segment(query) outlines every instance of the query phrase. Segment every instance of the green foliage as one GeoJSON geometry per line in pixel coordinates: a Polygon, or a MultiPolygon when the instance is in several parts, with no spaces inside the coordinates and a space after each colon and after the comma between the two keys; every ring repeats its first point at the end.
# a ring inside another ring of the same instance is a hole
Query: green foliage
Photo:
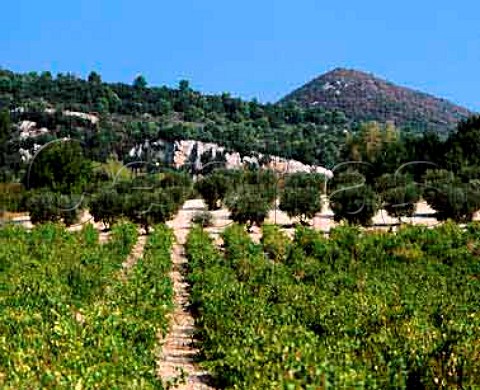
{"type": "Polygon", "coordinates": [[[94,85],[100,85],[102,82],[101,77],[97,72],[93,71],[89,73],[88,78],[88,82],[94,85]]]}
{"type": "Polygon", "coordinates": [[[384,203],[383,206],[389,215],[400,218],[406,216],[411,217],[415,214],[416,204],[420,199],[420,192],[418,189],[416,184],[411,183],[406,185],[389,189],[380,195],[384,203]]]}
{"type": "Polygon", "coordinates": [[[476,166],[470,166],[466,165],[468,166],[463,166],[457,173],[457,175],[462,182],[466,183],[478,180],[480,180],[480,167],[476,166]]]}
{"type": "Polygon", "coordinates": [[[209,210],[215,210],[220,207],[219,202],[221,202],[225,197],[229,188],[229,184],[226,177],[220,173],[214,173],[204,177],[195,183],[195,188],[205,201],[209,210]]]}
{"type": "Polygon", "coordinates": [[[46,188],[64,194],[80,194],[86,186],[92,173],[91,163],[84,158],[82,149],[78,142],[72,141],[68,142],[56,142],[47,146],[39,151],[26,173],[24,180],[27,189],[46,188]]]}
{"type": "Polygon", "coordinates": [[[266,224],[262,226],[262,235],[261,242],[264,251],[273,261],[278,262],[284,261],[286,257],[290,247],[290,241],[284,232],[283,233],[277,225],[266,225],[266,224]]]}
{"type": "Polygon", "coordinates": [[[225,253],[219,253],[206,233],[199,228],[193,229],[188,238],[186,248],[189,261],[189,280],[192,285],[192,303],[195,308],[203,365],[213,373],[219,388],[272,389],[360,388],[393,389],[438,389],[440,385],[445,388],[475,388],[480,385],[478,330],[480,324],[478,296],[480,289],[478,277],[478,226],[470,224],[464,232],[457,225],[447,224],[439,228],[404,227],[396,234],[364,234],[359,229],[349,226],[334,229],[329,240],[309,228],[299,227],[285,262],[274,263],[265,259],[262,251],[270,246],[266,240],[263,246],[255,245],[241,227],[231,226],[224,233],[225,253]]]}
{"type": "Polygon", "coordinates": [[[95,197],[89,201],[89,210],[95,221],[97,222],[101,221],[108,230],[123,214],[122,199],[115,189],[106,189],[93,196],[95,197]]]}
{"type": "Polygon", "coordinates": [[[334,192],[340,189],[352,186],[361,186],[365,184],[366,180],[365,176],[356,170],[347,170],[345,171],[335,172],[333,179],[329,180],[328,184],[329,194],[330,196],[334,192]]]}
{"type": "Polygon", "coordinates": [[[253,185],[244,185],[236,192],[231,194],[226,200],[226,204],[230,212],[230,216],[232,220],[240,224],[246,224],[249,230],[254,225],[260,226],[268,215],[269,210],[272,208],[273,204],[264,194],[258,191],[258,187],[253,185]]]}
{"type": "Polygon", "coordinates": [[[188,193],[192,186],[192,178],[187,174],[182,172],[170,171],[166,171],[161,173],[159,183],[160,187],[165,188],[181,188],[185,190],[185,195],[188,193]]]}
{"type": "Polygon", "coordinates": [[[81,200],[77,197],[60,194],[46,190],[37,190],[29,193],[26,203],[26,209],[29,213],[32,224],[63,221],[65,225],[69,226],[77,222],[79,209],[81,200]]]}
{"type": "Polygon", "coordinates": [[[11,126],[10,115],[7,110],[1,110],[0,113],[0,166],[4,166],[5,162],[6,144],[9,138],[11,130],[11,126]]]}
{"type": "Polygon", "coordinates": [[[157,190],[153,192],[139,190],[125,196],[124,201],[124,211],[126,216],[133,222],[137,223],[143,227],[148,235],[150,227],[156,224],[165,222],[173,215],[176,210],[176,205],[171,194],[165,191],[157,190]]]}
{"type": "Polygon", "coordinates": [[[85,227],[83,232],[72,234],[55,225],[38,226],[30,233],[18,228],[0,229],[0,262],[4,268],[0,277],[2,288],[0,296],[5,308],[0,315],[0,328],[4,337],[0,342],[0,387],[8,389],[20,388],[91,389],[133,388],[138,389],[163,389],[162,385],[155,374],[156,363],[155,346],[159,334],[165,334],[168,324],[168,313],[172,307],[172,287],[168,275],[171,264],[169,255],[173,238],[170,230],[163,226],[158,226],[148,240],[144,256],[123,279],[118,272],[136,241],[136,227],[129,223],[113,227],[111,240],[106,244],[98,243],[98,234],[92,226],[85,227]]]}
{"type": "Polygon", "coordinates": [[[257,192],[269,202],[274,202],[278,194],[278,177],[273,171],[267,170],[247,170],[239,174],[236,183],[234,180],[233,187],[235,191],[245,189],[257,192]]]}
{"type": "Polygon", "coordinates": [[[225,200],[225,204],[229,208],[231,219],[240,224],[246,224],[248,229],[255,225],[260,226],[266,218],[276,199],[277,193],[277,177],[273,172],[260,170],[256,171],[248,171],[232,173],[229,180],[230,189],[225,200]]]}
{"type": "Polygon", "coordinates": [[[437,213],[437,218],[440,220],[453,219],[454,221],[461,222],[471,221],[475,212],[480,210],[480,195],[478,187],[471,184],[452,183],[450,184],[440,184],[433,188],[429,188],[424,191],[424,197],[427,202],[437,213]]]}
{"type": "Polygon", "coordinates": [[[447,159],[455,171],[459,170],[463,165],[479,165],[480,161],[480,116],[477,115],[460,122],[456,131],[450,135],[446,143],[447,147],[447,159]]]}
{"type": "Polygon", "coordinates": [[[25,189],[22,184],[18,183],[0,183],[0,213],[4,211],[20,212],[25,210],[25,203],[26,193],[25,189]]]}
{"type": "Polygon", "coordinates": [[[0,106],[0,181],[6,181],[11,180],[12,176],[12,167],[14,160],[18,159],[18,157],[12,156],[11,143],[12,145],[11,138],[14,133],[9,111],[1,109],[1,103],[0,106]]]}
{"type": "Polygon", "coordinates": [[[458,179],[453,172],[443,169],[435,169],[431,170],[427,170],[423,177],[424,183],[425,181],[426,188],[431,187],[435,187],[436,185],[440,185],[458,182],[458,179]]]}
{"type": "Polygon", "coordinates": [[[415,157],[410,155],[406,147],[407,140],[402,138],[402,133],[389,122],[385,125],[375,122],[360,123],[358,130],[348,135],[342,154],[344,161],[352,165],[364,175],[369,183],[373,183],[374,179],[386,173],[392,173],[401,167],[403,163],[412,161],[415,157]]]}
{"type": "Polygon", "coordinates": [[[280,198],[279,208],[287,213],[288,217],[300,217],[302,222],[305,222],[307,218],[313,218],[315,214],[321,211],[322,207],[322,201],[321,196],[325,183],[326,179],[323,175],[298,173],[287,176],[280,198]]]}
{"type": "MultiPolygon", "coordinates": [[[[30,120],[51,130],[50,138],[56,139],[66,136],[83,140],[89,159],[103,161],[111,154],[115,154],[122,160],[127,160],[129,150],[137,144],[162,138],[169,140],[194,139],[209,142],[214,141],[244,154],[254,151],[270,154],[279,154],[306,162],[333,165],[338,159],[343,138],[343,130],[347,123],[346,118],[337,112],[329,112],[319,107],[309,108],[292,107],[269,104],[263,105],[255,101],[244,101],[226,94],[218,95],[204,95],[192,89],[186,80],[180,83],[178,88],[149,87],[143,76],[137,77],[132,85],[120,83],[104,83],[98,73],[92,71],[86,81],[70,74],[60,74],[55,77],[48,73],[27,75],[18,74],[5,70],[0,70],[0,101],[6,101],[12,107],[21,107],[27,111],[15,113],[15,121],[30,120]],[[65,109],[87,113],[93,111],[102,115],[99,124],[62,114],[65,109]],[[133,121],[141,125],[142,131],[131,133],[128,128],[133,121]],[[56,114],[46,113],[45,108],[57,108],[56,114]]],[[[217,163],[223,164],[222,155],[217,163]]],[[[29,146],[30,139],[22,146],[29,146]]]]}
{"type": "Polygon", "coordinates": [[[180,207],[191,193],[191,178],[184,174],[173,172],[161,172],[163,173],[138,176],[130,180],[119,180],[113,188],[102,189],[95,194],[90,201],[91,212],[96,221],[103,221],[107,227],[120,218],[125,217],[131,221],[142,226],[148,235],[150,226],[165,222],[177,212],[180,207]]]}
{"type": "MultiPolygon", "coordinates": [[[[438,168],[453,170],[466,185],[479,177],[473,171],[478,162],[475,156],[479,119],[475,116],[461,123],[445,143],[433,130],[420,137],[414,130],[408,132],[385,121],[363,123],[359,120],[352,121],[337,110],[329,111],[319,106],[305,106],[292,102],[277,104],[261,104],[256,101],[243,101],[228,94],[204,95],[192,89],[188,81],[182,81],[177,88],[151,87],[141,75],[130,85],[119,83],[104,83],[99,73],[91,72],[86,81],[71,74],[28,73],[20,74],[0,69],[0,102],[11,111],[3,110],[0,117],[0,180],[13,181],[20,179],[32,189],[46,187],[52,191],[67,194],[98,191],[98,176],[110,173],[116,166],[142,158],[148,168],[133,164],[121,180],[128,180],[130,175],[158,170],[156,163],[164,161],[171,153],[171,145],[154,142],[160,139],[170,140],[189,139],[221,143],[227,153],[234,149],[243,154],[262,153],[264,162],[272,155],[279,155],[311,164],[319,164],[331,167],[342,161],[353,160],[371,186],[380,175],[394,172],[400,167],[418,180],[428,167],[437,164],[438,168]],[[23,121],[35,121],[37,128],[47,127],[50,133],[34,138],[19,138],[14,125],[23,121]],[[35,144],[44,145],[51,141],[56,141],[42,150],[30,167],[20,159],[20,149],[34,152],[35,144]],[[90,161],[108,162],[105,170],[100,169],[92,176],[90,161]],[[73,111],[98,113],[98,122],[81,115],[72,115],[73,111]],[[131,150],[143,150],[138,156],[131,156],[131,150]],[[57,142],[67,137],[72,142],[57,142]]],[[[417,196],[412,186],[387,190],[382,196],[384,203],[392,215],[403,216],[413,212],[412,205],[417,196]],[[405,199],[405,207],[391,207],[400,201],[405,199]]],[[[318,206],[317,202],[296,202],[294,193],[286,190],[283,205],[291,210],[291,215],[301,215],[303,220],[314,213],[318,206]],[[294,203],[303,207],[310,206],[312,210],[300,210],[294,203]]],[[[261,202],[259,209],[278,195],[276,184],[252,190],[258,183],[245,176],[241,180],[245,188],[238,193],[263,192],[268,202],[261,202]]],[[[214,166],[224,166],[224,153],[214,156],[206,152],[201,159],[207,165],[202,174],[208,174],[214,166]]],[[[301,198],[315,198],[313,190],[308,190],[301,198]]],[[[171,197],[176,199],[182,196],[173,190],[171,197]]],[[[470,214],[470,210],[460,211],[453,214],[470,214]]],[[[344,199],[355,206],[360,202],[344,199]]],[[[404,106],[395,108],[395,112],[405,110],[404,106]]],[[[249,208],[248,204],[240,207],[249,208]]]]}
{"type": "Polygon", "coordinates": [[[132,180],[132,174],[131,170],[127,169],[121,162],[114,158],[109,157],[97,170],[106,175],[109,181],[120,180],[132,180]]]}
{"type": "MultiPolygon", "coordinates": [[[[291,102],[279,104],[260,104],[256,101],[244,101],[228,95],[204,95],[192,89],[187,81],[181,82],[178,88],[150,87],[143,76],[138,76],[132,85],[120,83],[104,83],[99,73],[91,72],[86,81],[69,73],[53,76],[48,73],[17,74],[6,70],[0,70],[0,100],[10,107],[23,109],[10,112],[12,123],[28,120],[36,122],[38,128],[47,127],[51,132],[34,140],[39,144],[67,137],[83,142],[86,158],[104,163],[109,156],[116,155],[120,161],[129,162],[129,152],[134,147],[144,145],[142,158],[163,159],[153,143],[160,138],[168,140],[189,139],[218,143],[230,150],[234,149],[242,154],[260,153],[296,159],[306,163],[332,167],[342,161],[351,160],[374,164],[363,172],[370,183],[381,174],[394,172],[401,164],[416,161],[430,161],[451,169],[447,164],[454,165],[456,171],[465,163],[475,165],[475,133],[477,124],[473,118],[460,125],[456,136],[452,136],[446,145],[434,133],[445,133],[445,123],[454,123],[451,117],[437,121],[433,127],[418,119],[422,114],[416,108],[407,113],[407,106],[389,103],[380,114],[363,116],[358,110],[349,119],[337,108],[330,110],[321,105],[311,106],[291,102]],[[100,121],[94,124],[85,118],[66,115],[64,110],[100,113],[100,121]],[[411,119],[400,122],[402,133],[386,122],[394,118],[400,111],[411,119]],[[418,136],[419,126],[430,131],[425,137],[418,136]],[[363,122],[377,117],[378,122],[363,122]],[[384,118],[385,112],[390,112],[391,118],[384,118]],[[55,107],[55,113],[44,110],[55,107]]],[[[0,166],[10,176],[20,173],[22,163],[16,157],[20,147],[32,151],[33,139],[19,140],[9,128],[7,143],[0,142],[5,149],[5,160],[0,166]]],[[[425,170],[426,164],[411,164],[408,168],[418,179],[425,170]]],[[[223,165],[224,159],[220,154],[215,164],[223,165]]],[[[445,116],[446,107],[441,106],[441,116],[445,116]]],[[[203,173],[207,174],[214,165],[210,164],[203,173]]],[[[204,163],[213,157],[205,153],[204,163]]],[[[469,112],[463,111],[460,117],[465,117],[469,112]]],[[[351,112],[351,105],[345,109],[351,112]]]]}
{"type": "Polygon", "coordinates": [[[440,220],[453,219],[454,221],[461,222],[471,221],[475,212],[480,210],[480,194],[478,184],[475,179],[469,181],[469,178],[464,176],[462,182],[462,177],[457,176],[452,172],[445,170],[428,170],[424,177],[425,187],[422,195],[427,202],[437,213],[437,218],[440,220]]]}
{"type": "Polygon", "coordinates": [[[335,189],[330,195],[330,205],[333,212],[335,221],[345,220],[350,223],[363,225],[367,225],[371,224],[371,220],[380,207],[380,199],[377,193],[367,184],[363,184],[365,180],[360,174],[354,172],[350,173],[340,173],[335,179],[336,183],[335,189]]]}
{"type": "Polygon", "coordinates": [[[419,201],[421,192],[418,187],[417,183],[413,182],[412,178],[406,175],[396,174],[385,174],[376,180],[375,190],[379,193],[385,209],[389,215],[400,218],[406,216],[410,217],[414,215],[416,207],[416,203],[419,201]]]}
{"type": "Polygon", "coordinates": [[[147,82],[144,76],[142,75],[140,75],[136,77],[133,83],[133,87],[137,89],[143,89],[147,87],[147,82]]]}
{"type": "Polygon", "coordinates": [[[203,211],[205,212],[199,212],[195,214],[192,218],[192,222],[195,224],[205,228],[206,227],[212,226],[213,222],[213,215],[209,212],[207,211],[203,211]]]}

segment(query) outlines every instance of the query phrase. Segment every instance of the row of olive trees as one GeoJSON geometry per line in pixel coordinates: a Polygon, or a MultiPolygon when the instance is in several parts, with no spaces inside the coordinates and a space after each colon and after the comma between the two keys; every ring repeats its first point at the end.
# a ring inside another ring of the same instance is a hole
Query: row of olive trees
{"type": "MultiPolygon", "coordinates": [[[[255,224],[260,225],[278,200],[280,209],[304,223],[322,209],[322,192],[327,186],[330,205],[337,221],[345,220],[351,223],[368,225],[377,211],[382,207],[391,215],[400,219],[414,214],[416,204],[422,196],[436,212],[439,219],[452,219],[458,221],[469,221],[480,207],[478,188],[480,173],[478,169],[467,167],[454,173],[443,170],[428,170],[420,182],[415,182],[412,175],[404,174],[385,174],[376,178],[373,182],[359,172],[350,170],[337,173],[332,181],[319,174],[296,173],[281,177],[269,171],[240,171],[217,170],[199,180],[196,184],[196,189],[206,201],[210,210],[225,205],[230,210],[232,219],[250,227],[255,224]]],[[[24,184],[28,190],[25,203],[34,223],[63,220],[67,225],[76,222],[79,210],[89,208],[96,221],[103,221],[107,227],[121,217],[125,217],[142,225],[147,230],[153,224],[164,221],[170,217],[190,194],[191,181],[189,176],[175,172],[153,173],[147,176],[119,175],[100,169],[84,158],[83,151],[78,142],[58,142],[50,145],[39,153],[30,166],[24,179],[24,184]]],[[[122,167],[116,170],[124,171],[122,167]]]]}
{"type": "Polygon", "coordinates": [[[25,210],[29,212],[32,223],[54,222],[63,221],[67,226],[78,222],[80,212],[89,209],[95,220],[100,221],[108,228],[120,218],[127,218],[143,227],[147,233],[152,225],[166,221],[172,216],[191,193],[191,179],[187,174],[173,171],[153,172],[149,174],[141,174],[135,177],[120,163],[94,167],[93,163],[85,158],[79,142],[56,142],[46,146],[32,161],[23,181],[26,189],[24,203],[25,210]]]}
{"type": "MultiPolygon", "coordinates": [[[[288,175],[280,178],[271,172],[253,171],[231,173],[219,170],[203,178],[196,183],[195,188],[205,201],[209,210],[215,210],[223,205],[229,209],[232,220],[239,223],[246,224],[249,229],[254,225],[261,225],[278,199],[278,207],[290,217],[299,219],[300,223],[304,224],[322,210],[322,193],[325,186],[325,177],[319,174],[297,173],[288,175]]],[[[341,203],[348,207],[352,200],[345,196],[337,196],[341,203]]],[[[353,196],[358,197],[359,192],[352,192],[353,196]]],[[[338,214],[342,214],[342,209],[337,207],[338,214]]],[[[363,209],[363,215],[368,210],[363,209]]],[[[348,217],[348,213],[343,213],[348,217]]]]}
{"type": "Polygon", "coordinates": [[[333,188],[330,194],[330,204],[337,221],[344,219],[352,223],[364,225],[370,224],[373,217],[381,208],[385,209],[389,215],[398,218],[401,223],[401,217],[411,217],[415,215],[417,203],[423,198],[432,209],[436,211],[436,219],[441,220],[449,219],[459,222],[467,222],[473,219],[475,212],[480,211],[480,188],[478,179],[473,179],[467,175],[456,175],[452,172],[445,170],[427,170],[421,181],[416,183],[410,175],[394,174],[385,174],[376,179],[373,185],[366,184],[365,177],[357,172],[348,172],[340,174],[333,180],[333,188]]]}
{"type": "MultiPolygon", "coordinates": [[[[108,229],[121,218],[126,218],[143,227],[147,234],[151,226],[165,222],[173,216],[190,194],[190,187],[186,185],[177,185],[171,186],[165,183],[165,177],[143,177],[117,183],[115,187],[105,182],[106,187],[90,195],[87,199],[77,195],[66,195],[46,189],[32,191],[27,194],[26,209],[30,215],[32,223],[58,222],[62,221],[68,226],[79,222],[79,215],[81,211],[88,209],[96,222],[103,222],[104,226],[108,229]]],[[[173,175],[169,173],[167,177],[173,175]]]]}
{"type": "Polygon", "coordinates": [[[321,210],[322,204],[321,194],[326,179],[321,175],[300,173],[281,178],[270,171],[232,171],[218,170],[210,175],[204,177],[195,184],[195,188],[205,201],[209,210],[214,210],[224,205],[229,209],[232,220],[242,224],[246,224],[249,229],[254,225],[261,225],[279,198],[279,208],[285,212],[291,217],[299,217],[302,223],[306,223],[307,219],[312,217],[321,210]]]}
{"type": "Polygon", "coordinates": [[[471,221],[475,212],[480,209],[480,192],[475,180],[467,180],[463,177],[459,177],[450,172],[441,170],[429,170],[424,176],[422,182],[416,182],[410,174],[385,174],[377,178],[373,184],[368,184],[365,176],[357,171],[346,171],[338,174],[329,182],[324,176],[316,174],[297,173],[279,177],[270,172],[235,172],[217,171],[203,178],[196,183],[195,188],[204,199],[209,209],[214,210],[224,205],[229,209],[232,219],[249,227],[262,224],[277,200],[279,208],[292,218],[298,218],[300,223],[304,224],[322,210],[322,194],[328,183],[328,198],[336,221],[344,220],[352,224],[371,225],[373,217],[380,209],[384,209],[391,216],[402,222],[402,218],[415,216],[416,204],[423,198],[436,211],[438,220],[452,219],[458,222],[471,221]]]}
{"type": "Polygon", "coordinates": [[[101,221],[108,228],[120,218],[127,218],[143,227],[147,235],[150,227],[156,224],[165,222],[175,214],[191,193],[189,178],[181,174],[168,173],[159,175],[140,177],[130,181],[121,182],[116,186],[103,189],[93,196],[89,204],[89,210],[96,221],[101,221]]]}

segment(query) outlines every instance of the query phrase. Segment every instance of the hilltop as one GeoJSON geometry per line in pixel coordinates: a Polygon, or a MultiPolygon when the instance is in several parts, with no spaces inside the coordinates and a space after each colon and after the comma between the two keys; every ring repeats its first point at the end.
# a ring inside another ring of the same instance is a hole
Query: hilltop
{"type": "Polygon", "coordinates": [[[295,102],[304,107],[321,107],[327,110],[338,110],[343,112],[347,118],[353,122],[357,122],[374,120],[380,122],[393,121],[397,127],[408,127],[417,131],[433,130],[438,133],[446,133],[452,130],[460,120],[465,119],[473,114],[468,109],[461,107],[443,99],[415,90],[397,85],[368,73],[350,69],[338,68],[316,78],[284,97],[279,103],[283,104],[295,102]]]}

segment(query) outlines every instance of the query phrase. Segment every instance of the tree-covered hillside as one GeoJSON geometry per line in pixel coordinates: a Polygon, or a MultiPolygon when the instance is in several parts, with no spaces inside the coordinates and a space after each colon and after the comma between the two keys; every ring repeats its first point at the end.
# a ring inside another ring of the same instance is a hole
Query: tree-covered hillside
{"type": "MultiPolygon", "coordinates": [[[[215,142],[242,153],[260,152],[292,158],[310,164],[333,165],[339,157],[339,147],[346,124],[345,116],[340,111],[327,111],[320,107],[303,109],[293,104],[285,105],[261,104],[256,101],[245,101],[225,93],[220,95],[205,95],[193,90],[185,79],[179,83],[178,88],[158,87],[149,87],[144,77],[138,76],[131,85],[120,83],[104,83],[99,74],[92,72],[86,80],[70,74],[59,74],[54,77],[50,72],[21,74],[5,70],[0,70],[0,109],[10,110],[12,125],[25,121],[35,121],[38,127],[46,127],[50,132],[35,139],[36,143],[62,136],[80,138],[87,146],[93,158],[103,160],[110,154],[115,153],[121,161],[134,145],[157,139],[194,139],[209,142],[215,142]],[[66,116],[65,112],[93,113],[101,119],[94,126],[88,118],[70,115],[66,116]]],[[[33,139],[23,139],[21,148],[28,148],[33,143],[33,139]]],[[[13,135],[9,138],[16,142],[13,135]]]]}
{"type": "MultiPolygon", "coordinates": [[[[6,182],[24,180],[30,156],[43,145],[51,141],[65,139],[78,140],[87,160],[103,163],[112,158],[124,164],[136,159],[131,153],[132,149],[143,146],[145,152],[142,158],[149,160],[149,150],[157,139],[170,140],[190,139],[217,143],[245,155],[254,152],[287,157],[311,164],[321,165],[332,168],[346,161],[368,164],[368,172],[363,172],[370,182],[385,173],[392,173],[403,164],[413,161],[426,161],[448,170],[459,171],[460,167],[472,165],[474,152],[464,148],[475,149],[476,139],[462,139],[463,128],[478,129],[478,119],[460,125],[458,134],[453,131],[448,139],[437,135],[443,128],[420,135],[392,125],[378,122],[363,123],[349,120],[340,110],[328,111],[320,104],[303,108],[293,102],[278,104],[261,104],[256,101],[246,101],[227,94],[206,95],[192,89],[186,80],[180,81],[178,88],[150,87],[144,77],[139,76],[130,84],[103,82],[99,74],[92,72],[86,80],[70,74],[59,74],[55,77],[48,72],[20,74],[0,69],[0,167],[1,179],[6,182]]],[[[407,171],[418,179],[425,173],[427,165],[416,165],[407,171]]],[[[414,110],[408,115],[416,115],[414,110]]]]}

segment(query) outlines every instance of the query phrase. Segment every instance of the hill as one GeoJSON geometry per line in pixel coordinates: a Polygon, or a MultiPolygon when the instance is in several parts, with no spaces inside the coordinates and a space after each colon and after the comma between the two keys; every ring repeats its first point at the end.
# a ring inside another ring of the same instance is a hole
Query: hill
{"type": "Polygon", "coordinates": [[[96,161],[103,161],[112,154],[122,161],[130,161],[129,153],[133,148],[162,139],[169,141],[193,140],[217,144],[245,156],[255,152],[297,160],[309,165],[333,166],[339,158],[346,123],[344,114],[337,111],[328,111],[318,108],[301,109],[243,100],[227,94],[209,95],[193,90],[186,79],[180,82],[177,88],[149,86],[144,77],[138,76],[132,84],[104,82],[99,74],[92,71],[86,79],[70,74],[53,75],[48,72],[17,73],[0,69],[0,111],[9,111],[11,126],[4,144],[10,154],[18,155],[19,149],[30,151],[35,146],[63,137],[81,139],[89,158],[96,161]]]}
{"type": "Polygon", "coordinates": [[[416,90],[399,86],[370,74],[355,70],[337,68],[311,81],[284,97],[279,103],[283,104],[295,102],[304,107],[321,107],[327,110],[338,110],[343,112],[350,121],[357,122],[373,120],[381,122],[392,121],[399,127],[407,127],[419,131],[432,130],[439,133],[446,133],[453,129],[459,121],[473,114],[468,109],[461,107],[450,102],[416,90]]]}
{"type": "MultiPolygon", "coordinates": [[[[94,161],[104,162],[112,157],[126,163],[140,156],[131,151],[143,150],[150,159],[164,152],[154,150],[156,146],[189,140],[218,145],[231,155],[249,156],[260,153],[265,156],[278,156],[288,160],[295,160],[307,165],[331,168],[345,159],[347,137],[358,130],[358,125],[362,120],[393,121],[402,126],[415,125],[418,134],[427,129],[446,134],[456,122],[470,114],[467,110],[431,96],[402,88],[360,72],[336,70],[313,81],[287,97],[279,104],[262,104],[254,100],[248,101],[233,97],[227,93],[216,95],[203,94],[192,89],[186,80],[181,81],[177,87],[149,86],[144,77],[139,76],[130,84],[104,82],[99,74],[91,72],[86,79],[70,74],[59,74],[55,76],[48,72],[17,73],[0,68],[0,127],[0,178],[20,177],[30,156],[44,143],[64,138],[80,140],[88,158],[94,161]]],[[[402,132],[402,137],[418,137],[410,132],[402,132]]]]}

